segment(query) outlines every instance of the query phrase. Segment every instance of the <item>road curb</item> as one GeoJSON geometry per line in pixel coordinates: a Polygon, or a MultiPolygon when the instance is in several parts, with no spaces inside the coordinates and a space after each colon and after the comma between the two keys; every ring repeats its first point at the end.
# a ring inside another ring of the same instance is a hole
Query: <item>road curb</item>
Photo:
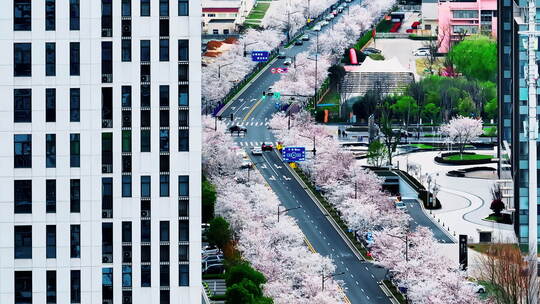
{"type": "Polygon", "coordinates": [[[416,199],[419,204],[421,208],[421,209],[426,216],[432,222],[451,239],[453,240],[454,244],[457,243],[457,239],[451,233],[444,228],[446,227],[441,226],[439,222],[435,221],[434,222],[434,217],[427,213],[423,203],[424,202],[417,198],[416,199]]]}
{"type": "Polygon", "coordinates": [[[400,303],[395,297],[392,293],[384,283],[385,282],[380,281],[378,282],[381,289],[388,297],[393,304],[400,304],[400,303]]]}
{"type": "Polygon", "coordinates": [[[225,106],[216,113],[216,116],[221,116],[226,109],[228,109],[229,106],[234,103],[234,99],[235,100],[247,90],[247,88],[251,86],[271,65],[277,61],[277,55],[276,57],[269,62],[268,62],[266,66],[259,71],[241,90],[230,99],[230,101],[225,104],[225,106]]]}

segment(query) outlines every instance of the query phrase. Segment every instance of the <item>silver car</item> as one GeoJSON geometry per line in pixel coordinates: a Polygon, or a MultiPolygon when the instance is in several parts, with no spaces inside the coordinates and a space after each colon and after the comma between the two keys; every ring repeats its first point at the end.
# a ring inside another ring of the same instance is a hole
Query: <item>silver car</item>
{"type": "Polygon", "coordinates": [[[283,64],[289,66],[287,65],[291,65],[293,62],[292,58],[288,57],[284,60],[283,64]]]}

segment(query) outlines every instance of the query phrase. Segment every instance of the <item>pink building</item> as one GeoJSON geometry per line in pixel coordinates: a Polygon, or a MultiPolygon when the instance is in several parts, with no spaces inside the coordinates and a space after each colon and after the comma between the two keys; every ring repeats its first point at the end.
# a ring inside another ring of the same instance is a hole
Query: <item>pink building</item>
{"type": "Polygon", "coordinates": [[[496,38],[497,30],[497,0],[480,0],[444,1],[440,0],[438,4],[438,38],[440,45],[439,52],[443,53],[447,53],[450,46],[461,39],[465,36],[476,34],[490,35],[496,38]]]}

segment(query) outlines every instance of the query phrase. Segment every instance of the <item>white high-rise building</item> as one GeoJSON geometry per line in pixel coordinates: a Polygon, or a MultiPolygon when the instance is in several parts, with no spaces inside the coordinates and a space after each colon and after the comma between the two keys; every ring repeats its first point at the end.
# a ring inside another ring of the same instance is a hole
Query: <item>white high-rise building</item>
{"type": "Polygon", "coordinates": [[[142,303],[201,303],[200,225],[201,221],[200,194],[201,169],[200,62],[201,9],[199,0],[1,0],[0,8],[0,233],[0,303],[142,303]]]}

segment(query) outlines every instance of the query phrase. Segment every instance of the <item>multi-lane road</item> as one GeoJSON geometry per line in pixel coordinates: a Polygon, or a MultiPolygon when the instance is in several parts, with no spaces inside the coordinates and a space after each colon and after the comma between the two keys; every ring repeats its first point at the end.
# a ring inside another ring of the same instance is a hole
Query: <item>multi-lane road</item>
{"type": "MultiPolygon", "coordinates": [[[[264,152],[262,156],[251,156],[258,169],[276,194],[285,208],[301,207],[290,211],[289,215],[296,219],[308,242],[313,249],[321,254],[332,258],[337,267],[336,273],[346,273],[335,278],[344,281],[345,293],[348,301],[355,304],[374,303],[378,304],[391,303],[396,301],[384,291],[380,285],[386,271],[364,260],[351,248],[329,220],[327,214],[319,208],[303,186],[297,181],[276,152],[264,152]]],[[[234,135],[237,143],[249,152],[251,147],[259,146],[264,142],[276,142],[268,127],[268,121],[276,111],[274,103],[271,99],[261,101],[262,93],[279,80],[279,74],[270,73],[271,68],[284,67],[283,59],[275,59],[220,113],[227,126],[237,125],[247,127],[248,134],[234,135]],[[233,121],[229,119],[233,114],[233,121]]],[[[406,204],[413,215],[419,215],[413,217],[416,224],[422,225],[431,223],[430,228],[436,231],[438,227],[430,222],[428,218],[416,211],[412,201],[406,204]]],[[[307,50],[314,39],[310,39],[301,46],[295,46],[283,50],[287,57],[292,57],[299,53],[307,50]]],[[[437,238],[444,242],[453,242],[443,231],[435,232],[437,238]]],[[[312,37],[316,35],[312,32],[307,32],[312,37]]]]}

